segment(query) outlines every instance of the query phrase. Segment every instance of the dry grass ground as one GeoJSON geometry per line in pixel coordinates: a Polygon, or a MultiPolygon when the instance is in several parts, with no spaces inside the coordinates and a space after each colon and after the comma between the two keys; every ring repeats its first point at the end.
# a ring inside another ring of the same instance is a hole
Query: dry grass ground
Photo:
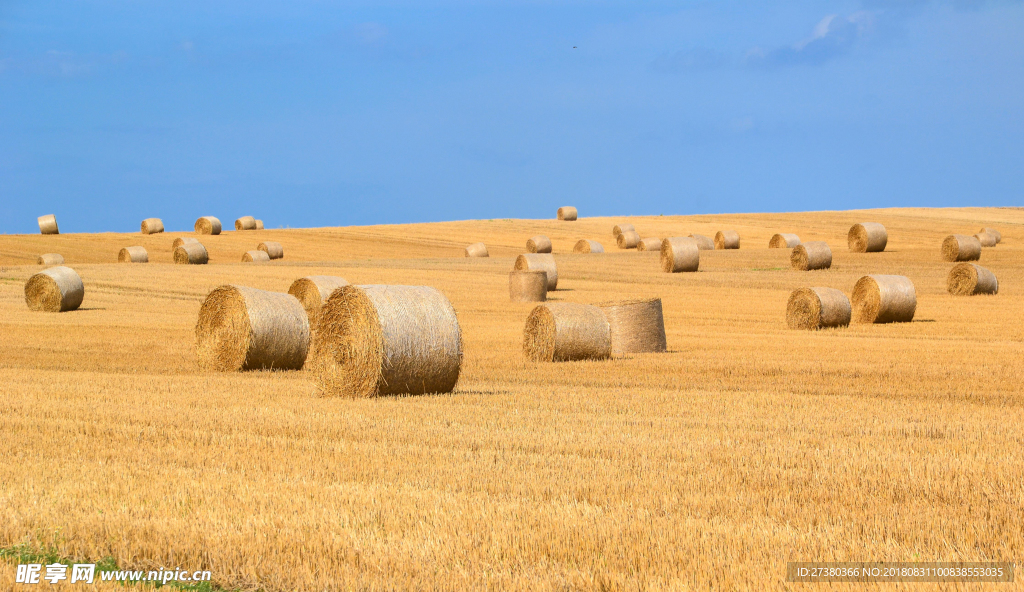
{"type": "MultiPolygon", "coordinates": [[[[1019,560],[1024,549],[1024,265],[1024,209],[903,209],[860,212],[583,219],[577,222],[502,220],[373,227],[233,232],[200,238],[212,255],[209,266],[171,265],[170,242],[184,233],[0,237],[0,547],[26,543],[77,558],[113,557],[123,567],[209,569],[222,587],[275,590],[428,589],[557,590],[822,589],[783,582],[788,560],[1019,560]],[[284,292],[298,276],[333,273],[356,283],[426,284],[444,291],[458,311],[465,338],[465,366],[453,395],[355,400],[316,398],[309,372],[200,373],[196,368],[193,331],[201,300],[213,287],[230,282],[284,292]],[[551,300],[593,303],[615,298],[661,296],[670,352],[602,362],[532,364],[521,353],[522,328],[531,304],[508,302],[507,273],[534,233],[551,237],[561,277],[551,300]],[[917,284],[918,308],[914,323],[808,332],[786,330],[785,309],[790,290],[807,285],[850,289],[866,273],[904,273],[917,284]],[[661,274],[657,255],[615,249],[610,227],[632,221],[642,236],[682,236],[736,228],[743,238],[739,251],[702,251],[700,273],[661,274]],[[993,297],[948,296],[940,243],[950,233],[973,234],[984,225],[1000,229],[1005,240],[978,261],[999,276],[1000,293],[993,297]],[[24,304],[23,285],[43,252],[59,252],[83,277],[87,294],[81,311],[60,314],[31,313],[24,304]],[[793,272],[787,250],[766,248],[775,231],[830,242],[835,261],[828,271],[793,272]],[[890,241],[884,253],[852,254],[846,248],[846,230],[862,220],[883,222],[890,241]],[[286,259],[263,264],[236,263],[262,239],[282,242],[286,259]],[[151,264],[116,264],[117,249],[137,243],[148,248],[151,264]],[[569,255],[580,238],[598,239],[605,255],[569,255]],[[463,259],[464,245],[486,241],[491,258],[463,259]]],[[[1020,584],[988,585],[1004,591],[1020,584]]]]}

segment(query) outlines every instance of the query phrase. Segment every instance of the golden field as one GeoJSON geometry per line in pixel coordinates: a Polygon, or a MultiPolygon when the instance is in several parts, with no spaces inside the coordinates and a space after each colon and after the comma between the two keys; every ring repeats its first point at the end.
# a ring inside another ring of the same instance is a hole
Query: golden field
{"type": "MultiPolygon", "coordinates": [[[[200,237],[212,256],[209,266],[171,265],[170,242],[192,233],[0,235],[0,548],[24,544],[79,559],[115,558],[121,567],[208,569],[222,588],[277,590],[671,590],[852,589],[854,585],[786,584],[786,561],[1020,560],[1024,542],[1024,209],[965,208],[771,214],[478,221],[367,227],[247,231],[200,237]],[[343,276],[352,283],[430,284],[447,294],[460,316],[465,354],[462,378],[453,394],[364,400],[318,398],[309,371],[216,374],[197,371],[193,330],[202,299],[212,289],[228,282],[285,292],[294,279],[310,274],[343,276]],[[662,297],[669,351],[614,360],[548,364],[527,363],[521,351],[523,322],[533,305],[508,302],[507,273],[529,237],[540,232],[552,237],[560,283],[550,300],[590,303],[642,296],[662,297]],[[786,299],[796,287],[827,286],[849,291],[867,273],[900,273],[914,280],[919,301],[914,322],[811,332],[790,331],[785,326],[786,299]],[[611,226],[630,221],[644,238],[738,229],[743,240],[739,251],[702,251],[699,273],[662,274],[657,255],[615,249],[611,226]],[[950,264],[940,258],[940,241],[950,233],[975,234],[983,225],[1000,229],[1004,240],[978,261],[999,277],[997,296],[952,297],[945,290],[950,264]],[[83,278],[87,292],[81,310],[60,314],[29,312],[22,288],[44,252],[58,252],[83,278]],[[766,248],[775,231],[830,242],[835,260],[829,271],[793,272],[787,250],[766,248]],[[854,254],[845,248],[848,227],[863,220],[885,223],[890,241],[884,253],[854,254]],[[284,244],[284,260],[242,265],[241,254],[265,239],[284,244]],[[149,249],[150,264],[116,264],[119,248],[139,244],[149,249]],[[604,255],[571,255],[571,247],[581,237],[604,243],[604,255]],[[490,259],[463,259],[465,244],[485,241],[490,259]]],[[[0,566],[0,586],[14,586],[11,563],[0,566]]],[[[988,584],[969,589],[1011,590],[1021,584],[988,584]]],[[[908,584],[915,590],[942,588],[937,584],[908,584]]]]}

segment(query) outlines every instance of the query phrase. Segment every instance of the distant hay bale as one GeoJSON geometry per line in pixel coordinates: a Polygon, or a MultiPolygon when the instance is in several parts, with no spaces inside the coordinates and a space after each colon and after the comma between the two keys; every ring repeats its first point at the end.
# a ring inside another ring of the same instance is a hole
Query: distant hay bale
{"type": "Polygon", "coordinates": [[[616,238],[624,232],[631,231],[635,231],[635,227],[631,224],[621,224],[613,226],[613,234],[616,238]]]}
{"type": "Polygon", "coordinates": [[[71,311],[79,308],[84,298],[84,285],[79,275],[73,270],[67,267],[60,266],[49,268],[33,275],[25,284],[25,299],[29,309],[34,311],[57,312],[71,311]]]}
{"type": "Polygon", "coordinates": [[[832,253],[827,243],[823,241],[810,241],[796,246],[791,253],[791,264],[794,269],[804,271],[826,269],[830,268],[832,261],[832,253]]]}
{"type": "Polygon", "coordinates": [[[190,237],[180,237],[174,239],[172,243],[172,251],[178,247],[184,244],[195,244],[199,243],[198,239],[190,237]]]}
{"type": "Polygon", "coordinates": [[[255,228],[256,230],[260,230],[264,229],[264,224],[262,220],[260,219],[256,219],[255,222],[255,228]]]}
{"type": "Polygon", "coordinates": [[[794,234],[784,233],[777,233],[771,237],[769,244],[769,248],[794,248],[800,244],[800,240],[798,236],[794,234]]]}
{"type": "Polygon", "coordinates": [[[211,235],[219,235],[223,229],[220,221],[218,218],[211,216],[204,216],[197,219],[194,225],[194,230],[196,234],[211,235]]]}
{"type": "Polygon", "coordinates": [[[447,297],[435,288],[423,286],[348,285],[335,290],[324,304],[316,331],[312,368],[320,392],[326,396],[365,397],[388,395],[416,395],[430,393],[445,393],[453,391],[460,375],[463,356],[461,331],[455,311],[447,297]]]}
{"type": "Polygon", "coordinates": [[[852,310],[850,301],[842,291],[833,288],[817,287],[798,289],[792,292],[787,304],[786,317],[787,324],[790,329],[813,330],[824,328],[849,326],[851,320],[852,310]]]}
{"type": "Polygon", "coordinates": [[[489,254],[486,245],[482,242],[478,242],[465,247],[465,257],[489,257],[489,254]]]}
{"type": "Polygon", "coordinates": [[[640,240],[637,245],[637,250],[645,252],[660,252],[662,240],[661,238],[653,237],[645,238],[640,240]]]}
{"type": "Polygon", "coordinates": [[[948,261],[953,262],[979,260],[983,246],[977,237],[956,234],[947,236],[943,241],[941,249],[943,258],[948,261]]]}
{"type": "Polygon", "coordinates": [[[120,249],[118,256],[118,263],[148,263],[148,253],[144,247],[140,246],[131,246],[120,249]]]}
{"type": "Polygon", "coordinates": [[[320,318],[321,311],[324,303],[336,289],[349,285],[346,279],[336,276],[307,276],[294,281],[287,292],[296,297],[304,308],[310,323],[310,328],[315,331],[320,318]]]}
{"type": "Polygon", "coordinates": [[[740,237],[737,231],[727,230],[717,232],[714,239],[715,249],[740,249],[740,237]]]}
{"type": "Polygon", "coordinates": [[[141,233],[149,235],[164,232],[164,226],[162,220],[158,218],[149,218],[142,221],[141,226],[141,233]]]}
{"type": "Polygon", "coordinates": [[[284,255],[283,247],[279,242],[271,241],[264,241],[258,244],[257,249],[261,251],[266,252],[271,260],[282,259],[284,255]]]}
{"type": "Polygon", "coordinates": [[[310,329],[306,313],[299,301],[292,295],[233,285],[223,285],[210,292],[202,304],[195,330],[199,367],[204,370],[223,371],[256,370],[260,369],[291,370],[301,369],[306,359],[310,343],[310,329]]]}
{"type": "Polygon", "coordinates": [[[557,209],[557,219],[564,221],[576,221],[578,215],[577,208],[570,206],[564,206],[557,209]]]}
{"type": "Polygon", "coordinates": [[[514,271],[509,272],[509,288],[510,300],[514,302],[542,302],[546,301],[547,291],[547,276],[545,271],[514,271]]]}
{"type": "Polygon", "coordinates": [[[589,253],[604,253],[603,247],[599,242],[585,239],[577,241],[573,249],[573,253],[580,253],[584,254],[589,253]]]}
{"type": "Polygon", "coordinates": [[[882,224],[871,222],[854,224],[848,232],[848,246],[850,251],[859,253],[876,252],[884,251],[887,244],[887,230],[882,224]]]}
{"type": "Polygon", "coordinates": [[[688,237],[694,239],[697,244],[699,250],[715,250],[715,243],[711,238],[704,235],[696,234],[689,234],[688,237]]]}
{"type": "Polygon", "coordinates": [[[983,248],[995,247],[998,241],[996,239],[995,235],[987,232],[980,232],[973,236],[978,239],[981,244],[983,248]]]}
{"type": "Polygon", "coordinates": [[[618,235],[616,239],[617,246],[621,249],[629,249],[636,248],[640,240],[638,233],[634,231],[628,230],[618,235]]]}
{"type": "Polygon", "coordinates": [[[61,265],[64,263],[64,259],[62,255],[55,253],[48,253],[40,255],[37,259],[37,264],[46,265],[61,265]]]}
{"type": "Polygon", "coordinates": [[[529,360],[537,362],[555,362],[610,358],[612,349],[609,323],[603,311],[597,306],[574,303],[545,303],[534,308],[527,319],[524,328],[524,354],[529,360]]]}
{"type": "Polygon", "coordinates": [[[661,298],[625,300],[603,303],[596,305],[603,311],[608,322],[611,339],[612,355],[616,356],[633,353],[665,352],[667,348],[661,298]]]}
{"type": "Polygon", "coordinates": [[[552,254],[522,254],[517,257],[514,266],[514,270],[544,271],[547,275],[547,289],[549,292],[557,289],[558,276],[556,264],[552,254]]]}
{"type": "Polygon", "coordinates": [[[257,228],[256,224],[256,220],[251,216],[245,216],[238,218],[235,222],[235,230],[254,230],[257,228]]]}
{"type": "Polygon", "coordinates": [[[694,239],[681,237],[673,237],[662,240],[660,259],[662,270],[669,273],[684,272],[696,272],[699,267],[699,249],[694,239]]]}
{"type": "Polygon", "coordinates": [[[993,228],[985,227],[978,232],[981,233],[988,233],[994,236],[996,240],[997,244],[1001,242],[1001,233],[997,230],[993,228]]]}
{"type": "Polygon", "coordinates": [[[905,276],[893,275],[868,275],[859,279],[854,288],[852,296],[853,321],[859,323],[911,322],[916,310],[916,292],[912,281],[905,276]]]}
{"type": "Polygon", "coordinates": [[[47,235],[54,234],[59,234],[58,226],[54,215],[51,214],[38,217],[37,219],[41,234],[47,235]]]}
{"type": "Polygon", "coordinates": [[[200,243],[184,243],[173,250],[173,260],[175,264],[206,264],[209,260],[209,256],[205,247],[200,243]]]}
{"type": "Polygon", "coordinates": [[[242,262],[266,262],[271,260],[267,252],[259,250],[251,250],[244,253],[242,257],[242,262]]]}
{"type": "Polygon", "coordinates": [[[990,270],[972,263],[959,263],[951,269],[947,279],[947,287],[950,294],[959,295],[998,294],[998,281],[996,277],[990,270]]]}
{"type": "Polygon", "coordinates": [[[552,242],[547,236],[541,235],[536,235],[527,240],[526,246],[528,253],[552,253],[552,242]]]}

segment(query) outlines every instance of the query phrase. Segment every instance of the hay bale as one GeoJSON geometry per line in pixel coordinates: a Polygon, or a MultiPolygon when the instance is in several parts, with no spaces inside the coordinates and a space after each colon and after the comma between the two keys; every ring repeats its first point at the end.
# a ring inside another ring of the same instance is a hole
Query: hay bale
{"type": "Polygon", "coordinates": [[[796,246],[791,253],[791,264],[794,269],[804,271],[826,269],[830,268],[832,261],[832,254],[830,248],[826,242],[822,241],[810,241],[796,246]]]}
{"type": "Polygon", "coordinates": [[[79,275],[73,270],[67,267],[60,266],[47,269],[33,275],[25,284],[25,299],[29,309],[34,311],[57,312],[71,311],[79,308],[84,298],[84,285],[79,275]]]}
{"type": "Polygon", "coordinates": [[[859,279],[854,288],[852,296],[853,321],[859,323],[911,322],[916,310],[916,292],[912,281],[905,276],[893,275],[868,275],[859,279]]]}
{"type": "Polygon", "coordinates": [[[218,218],[211,216],[204,216],[197,219],[194,225],[194,230],[196,234],[211,235],[219,235],[223,229],[220,221],[218,218]]]}
{"type": "Polygon", "coordinates": [[[662,240],[661,238],[652,237],[641,239],[637,245],[637,250],[644,252],[660,252],[662,240]]]}
{"type": "Polygon", "coordinates": [[[178,247],[184,244],[195,244],[199,243],[198,239],[190,237],[180,237],[174,239],[172,243],[172,251],[178,247]]]}
{"type": "Polygon", "coordinates": [[[798,236],[794,234],[782,233],[777,233],[772,236],[769,243],[769,248],[794,248],[800,244],[800,240],[798,236]]]}
{"type": "Polygon", "coordinates": [[[144,247],[140,246],[133,246],[120,249],[118,256],[118,263],[148,263],[148,253],[144,247]]]}
{"type": "Polygon", "coordinates": [[[233,285],[223,285],[210,292],[201,306],[195,330],[199,367],[204,370],[227,371],[256,370],[260,369],[291,370],[301,369],[306,359],[310,343],[310,329],[306,313],[299,301],[292,295],[233,285]]]}
{"type": "Polygon", "coordinates": [[[266,262],[271,260],[267,252],[258,250],[251,250],[244,253],[242,257],[242,262],[266,262]]]}
{"type": "Polygon", "coordinates": [[[158,218],[149,218],[142,221],[141,226],[141,233],[149,235],[164,232],[164,226],[162,220],[158,218]]]}
{"type": "Polygon", "coordinates": [[[332,396],[361,397],[452,392],[460,375],[463,357],[461,331],[455,310],[443,293],[431,287],[419,286],[350,285],[335,290],[324,304],[316,331],[312,368],[320,393],[332,396]]]}
{"type": "Polygon", "coordinates": [[[635,227],[631,224],[621,224],[613,226],[613,234],[616,238],[624,232],[631,231],[635,231],[635,227]]]}
{"type": "Polygon", "coordinates": [[[585,239],[581,239],[574,244],[573,253],[580,253],[584,254],[589,253],[604,253],[603,247],[599,242],[585,239]]]}
{"type": "Polygon", "coordinates": [[[617,356],[633,353],[665,352],[667,348],[661,298],[627,300],[603,303],[597,305],[604,313],[609,325],[611,340],[612,355],[617,356]]]}
{"type": "Polygon", "coordinates": [[[307,276],[294,281],[287,292],[296,297],[303,307],[309,320],[311,329],[315,330],[324,303],[336,289],[349,285],[346,279],[336,276],[307,276]]]}
{"type": "Polygon", "coordinates": [[[814,330],[833,327],[844,327],[850,325],[852,310],[850,301],[844,293],[837,289],[821,287],[812,288],[801,288],[792,292],[787,303],[786,318],[787,324],[790,329],[814,330]]]}
{"type": "Polygon", "coordinates": [[[694,239],[697,244],[699,250],[715,250],[715,243],[711,238],[704,235],[696,234],[689,234],[688,237],[694,239]]]}
{"type": "Polygon", "coordinates": [[[479,242],[467,246],[465,249],[465,257],[490,257],[486,246],[484,242],[479,242]]]}
{"type": "Polygon", "coordinates": [[[529,360],[537,362],[552,362],[594,359],[608,359],[611,355],[611,337],[609,324],[603,311],[597,306],[574,303],[547,303],[535,307],[528,317],[524,327],[524,354],[529,360]]]}
{"type": "Polygon", "coordinates": [[[988,233],[994,236],[997,244],[1001,242],[1001,233],[997,230],[993,228],[985,227],[978,232],[981,233],[988,233]]]}
{"type": "Polygon", "coordinates": [[[737,231],[727,230],[725,231],[718,231],[715,236],[714,241],[715,249],[740,249],[740,237],[737,231]]]}
{"type": "Polygon", "coordinates": [[[694,239],[682,237],[665,238],[662,243],[660,258],[662,270],[669,273],[684,272],[696,272],[699,267],[699,249],[694,239]]]}
{"type": "Polygon", "coordinates": [[[256,220],[251,216],[245,216],[238,218],[235,222],[235,230],[254,230],[257,228],[256,224],[256,220]]]}
{"type": "Polygon", "coordinates": [[[257,250],[266,252],[271,260],[282,259],[284,255],[283,247],[279,242],[271,241],[265,241],[258,244],[257,250]]]}
{"type": "Polygon", "coordinates": [[[972,263],[959,263],[951,269],[947,279],[947,287],[950,294],[957,295],[998,294],[998,281],[996,277],[990,270],[972,263]]]}
{"type": "Polygon", "coordinates": [[[636,248],[640,240],[638,233],[634,231],[627,230],[618,235],[616,240],[617,246],[621,249],[629,249],[636,248]]]}
{"type": "Polygon", "coordinates": [[[41,234],[47,235],[54,234],[59,234],[58,226],[54,215],[51,214],[38,217],[37,219],[41,234]]]}
{"type": "Polygon", "coordinates": [[[173,260],[175,264],[206,264],[209,260],[209,256],[207,251],[201,243],[184,243],[173,250],[173,260]]]}
{"type": "Polygon", "coordinates": [[[990,233],[986,232],[980,232],[973,236],[978,239],[981,244],[983,248],[995,247],[997,243],[996,237],[990,233]]]}
{"type": "Polygon", "coordinates": [[[37,264],[44,265],[61,265],[64,263],[64,259],[62,255],[55,253],[49,253],[41,255],[37,258],[37,264]]]}
{"type": "Polygon", "coordinates": [[[255,223],[255,228],[256,230],[260,230],[264,229],[264,224],[262,220],[256,218],[255,223]]]}
{"type": "Polygon", "coordinates": [[[887,231],[881,223],[866,222],[856,224],[852,226],[848,233],[848,246],[850,251],[859,253],[876,252],[884,251],[887,244],[887,231]]]}
{"type": "Polygon", "coordinates": [[[578,216],[577,208],[570,206],[564,206],[557,209],[557,219],[564,221],[576,221],[578,216]]]}
{"type": "Polygon", "coordinates": [[[558,278],[557,267],[552,254],[522,254],[517,257],[514,266],[514,270],[544,271],[547,275],[547,288],[548,292],[557,290],[557,284],[558,278]]]}
{"type": "Polygon", "coordinates": [[[552,244],[550,239],[543,235],[539,235],[529,238],[526,245],[528,253],[552,253],[552,244]]]}
{"type": "Polygon", "coordinates": [[[956,234],[947,236],[942,243],[941,251],[944,259],[951,262],[966,261],[974,261],[980,258],[982,247],[980,240],[976,237],[956,234]]]}
{"type": "Polygon", "coordinates": [[[514,302],[542,302],[546,301],[547,291],[547,274],[543,271],[513,271],[509,273],[509,288],[510,300],[514,302]]]}

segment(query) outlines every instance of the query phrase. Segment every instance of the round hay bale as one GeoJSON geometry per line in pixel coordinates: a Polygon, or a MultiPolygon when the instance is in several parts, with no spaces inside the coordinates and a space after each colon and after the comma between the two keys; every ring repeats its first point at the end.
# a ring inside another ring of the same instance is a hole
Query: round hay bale
{"type": "Polygon", "coordinates": [[[463,357],[461,331],[455,310],[443,293],[431,287],[419,286],[349,285],[335,290],[324,304],[317,327],[312,368],[321,393],[328,396],[362,397],[452,392],[460,375],[463,357]]]}
{"type": "Polygon", "coordinates": [[[557,219],[564,221],[576,221],[578,216],[577,208],[570,206],[564,206],[557,209],[557,219]]]}
{"type": "Polygon", "coordinates": [[[618,235],[616,240],[617,246],[621,249],[629,249],[636,248],[640,240],[640,238],[637,232],[627,230],[618,235]]]}
{"type": "Polygon", "coordinates": [[[988,233],[994,236],[997,244],[1001,242],[1001,233],[997,230],[993,228],[985,227],[978,232],[981,233],[988,233]]]}
{"type": "Polygon", "coordinates": [[[711,238],[704,235],[696,234],[691,234],[687,237],[694,239],[698,246],[698,250],[715,250],[715,243],[711,238]]]}
{"type": "Polygon", "coordinates": [[[184,244],[195,244],[199,243],[198,239],[190,237],[180,237],[174,239],[172,243],[172,251],[178,247],[184,244]]]}
{"type": "Polygon", "coordinates": [[[850,301],[842,291],[833,288],[817,287],[795,289],[791,294],[787,303],[786,318],[789,329],[815,330],[823,328],[848,326],[851,320],[852,310],[850,301]]]}
{"type": "Polygon", "coordinates": [[[616,356],[633,353],[665,352],[667,348],[661,298],[637,299],[602,303],[597,305],[604,313],[609,325],[611,339],[612,355],[616,356]]]}
{"type": "Polygon", "coordinates": [[[651,237],[649,238],[645,238],[640,240],[637,245],[637,250],[644,252],[660,252],[662,240],[661,238],[651,237]]]}
{"type": "Polygon", "coordinates": [[[876,252],[884,251],[887,244],[887,231],[881,223],[866,222],[856,224],[852,226],[848,233],[848,246],[850,251],[859,253],[876,252]]]}
{"type": "Polygon", "coordinates": [[[832,261],[832,254],[830,248],[826,242],[822,241],[810,241],[796,246],[791,253],[791,264],[794,269],[804,271],[826,269],[830,268],[832,261]]]}
{"type": "Polygon", "coordinates": [[[257,249],[258,250],[266,252],[271,260],[282,259],[284,254],[283,247],[279,242],[271,241],[265,241],[258,244],[257,249]]]}
{"type": "Polygon", "coordinates": [[[979,260],[983,246],[977,237],[956,234],[947,236],[943,241],[941,249],[943,258],[948,261],[953,262],[979,260]]]}
{"type": "Polygon", "coordinates": [[[194,230],[196,234],[211,235],[219,235],[223,229],[220,221],[218,218],[211,216],[204,216],[197,219],[194,225],[194,230]]]}
{"type": "Polygon", "coordinates": [[[465,247],[465,257],[489,257],[489,254],[486,245],[482,242],[478,242],[465,247]]]}
{"type": "Polygon", "coordinates": [[[266,262],[271,260],[267,252],[259,250],[251,250],[244,253],[242,257],[242,262],[266,262]]]}
{"type": "Polygon", "coordinates": [[[581,239],[574,244],[573,253],[580,253],[584,254],[589,253],[604,253],[603,247],[599,242],[585,239],[581,239]]]}
{"type": "Polygon", "coordinates": [[[616,238],[624,232],[631,231],[635,231],[634,225],[626,223],[628,224],[621,224],[613,226],[613,234],[616,238]]]}
{"type": "Polygon", "coordinates": [[[255,228],[256,230],[260,230],[264,229],[264,224],[262,220],[256,218],[255,223],[255,228]]]}
{"type": "Polygon", "coordinates": [[[175,264],[206,264],[209,260],[208,252],[201,243],[184,243],[173,250],[173,260],[175,264]]]}
{"type": "Polygon", "coordinates": [[[556,264],[552,254],[522,254],[517,257],[514,266],[514,270],[544,271],[547,275],[547,289],[549,292],[557,289],[558,276],[556,264]]]}
{"type": "Polygon", "coordinates": [[[527,240],[526,246],[528,253],[552,253],[552,241],[546,236],[542,235],[537,235],[527,240]]]}
{"type": "Polygon", "coordinates": [[[67,267],[60,266],[47,269],[33,275],[25,284],[25,299],[29,309],[34,311],[57,312],[71,311],[79,308],[84,298],[84,285],[79,275],[73,270],[67,267]]]}
{"type": "Polygon", "coordinates": [[[37,219],[41,234],[47,235],[54,234],[59,234],[58,226],[54,215],[51,214],[38,217],[37,219]]]}
{"type": "Polygon", "coordinates": [[[662,270],[669,273],[684,272],[696,272],[699,267],[699,248],[693,239],[681,237],[665,238],[662,244],[660,258],[662,270]]]}
{"type": "Polygon", "coordinates": [[[951,269],[947,279],[947,287],[950,294],[957,295],[998,294],[998,281],[996,277],[990,270],[972,263],[959,263],[951,269]]]}
{"type": "Polygon", "coordinates": [[[307,276],[294,281],[287,292],[296,297],[303,307],[309,320],[311,329],[315,330],[320,317],[323,304],[336,289],[349,285],[346,279],[336,276],[307,276]]]}
{"type": "Polygon", "coordinates": [[[769,248],[794,248],[800,244],[800,240],[798,236],[794,234],[782,233],[777,233],[772,236],[769,243],[769,248]]]}
{"type": "Polygon", "coordinates": [[[149,235],[164,232],[164,226],[162,220],[158,218],[149,218],[142,221],[141,226],[141,233],[149,235]]]}
{"type": "Polygon", "coordinates": [[[235,230],[256,230],[256,220],[251,216],[244,216],[239,218],[235,222],[235,230]]]}
{"type": "Polygon", "coordinates": [[[310,343],[310,329],[306,313],[299,301],[292,295],[233,285],[223,285],[210,292],[201,306],[195,330],[199,367],[204,370],[227,371],[255,370],[259,369],[296,370],[301,369],[306,359],[310,343]]]}
{"type": "Polygon", "coordinates": [[[737,231],[727,230],[725,231],[718,231],[715,236],[714,241],[715,249],[740,249],[740,237],[737,231]]]}
{"type": "Polygon", "coordinates": [[[509,288],[510,300],[514,302],[542,302],[546,301],[547,291],[547,276],[545,271],[511,271],[509,274],[509,288]]]}
{"type": "Polygon", "coordinates": [[[133,246],[120,249],[118,256],[118,263],[148,263],[148,253],[144,247],[140,246],[133,246]]]}
{"type": "Polygon", "coordinates": [[[853,321],[859,323],[911,322],[916,310],[916,292],[912,281],[905,276],[893,275],[868,275],[859,279],[854,288],[852,296],[853,321]]]}
{"type": "Polygon", "coordinates": [[[608,359],[611,355],[611,336],[608,322],[603,311],[597,306],[574,303],[547,303],[535,307],[528,317],[524,327],[524,354],[529,360],[537,362],[554,362],[593,359],[608,359]]]}
{"type": "Polygon", "coordinates": [[[986,232],[980,232],[973,236],[978,239],[982,247],[985,248],[995,247],[997,243],[996,237],[990,233],[986,232]]]}
{"type": "Polygon", "coordinates": [[[61,265],[64,263],[64,259],[62,255],[55,253],[49,253],[41,255],[37,258],[37,264],[46,265],[61,265]]]}

